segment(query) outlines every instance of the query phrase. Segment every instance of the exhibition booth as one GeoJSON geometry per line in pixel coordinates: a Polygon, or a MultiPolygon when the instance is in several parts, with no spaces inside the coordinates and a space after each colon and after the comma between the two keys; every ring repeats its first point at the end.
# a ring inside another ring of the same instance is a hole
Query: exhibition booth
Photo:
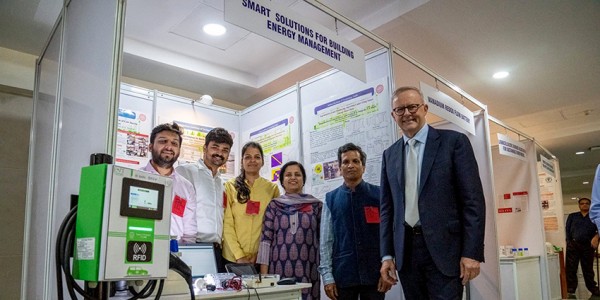
{"type": "MultiPolygon", "coordinates": [[[[509,128],[489,116],[487,106],[405,53],[344,17],[323,7],[318,9],[355,30],[364,53],[364,78],[350,70],[333,69],[298,80],[295,84],[243,110],[235,110],[150,88],[123,83],[121,69],[125,56],[123,52],[125,13],[125,1],[72,1],[66,4],[37,66],[28,185],[24,272],[22,294],[24,298],[51,299],[56,293],[56,275],[53,268],[55,253],[53,246],[61,221],[71,207],[70,198],[78,193],[81,168],[88,165],[91,153],[109,153],[115,158],[115,165],[135,169],[143,167],[149,159],[147,148],[152,127],[162,123],[176,122],[185,128],[179,163],[198,161],[206,132],[216,127],[226,128],[234,136],[234,145],[229,160],[220,172],[227,179],[239,173],[241,145],[250,140],[260,142],[265,152],[265,164],[261,171],[262,176],[277,183],[280,167],[287,161],[298,160],[307,168],[306,191],[323,200],[326,193],[343,183],[337,164],[337,148],[348,142],[356,143],[364,149],[368,157],[364,179],[373,184],[379,184],[382,152],[401,136],[392,118],[390,100],[394,88],[407,85],[420,87],[429,107],[428,123],[435,128],[450,129],[467,134],[475,152],[486,203],[485,263],[481,264],[481,274],[469,283],[465,291],[465,299],[520,299],[508,295],[519,287],[505,287],[505,283],[515,278],[505,276],[503,250],[507,246],[528,248],[529,258],[512,258],[517,265],[536,256],[537,270],[526,274],[539,274],[538,285],[541,299],[554,299],[545,242],[550,241],[556,245],[564,244],[562,204],[557,160],[545,153],[539,164],[535,141],[529,138],[515,142],[507,138],[502,140],[522,150],[520,158],[503,154],[496,137],[490,134],[490,126],[509,128]]],[[[401,288],[398,284],[387,295],[387,299],[403,299],[401,288]]]]}

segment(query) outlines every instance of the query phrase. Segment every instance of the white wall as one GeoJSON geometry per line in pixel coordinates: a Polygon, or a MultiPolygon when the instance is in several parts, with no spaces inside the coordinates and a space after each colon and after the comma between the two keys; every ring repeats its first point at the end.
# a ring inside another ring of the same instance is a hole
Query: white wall
{"type": "Polygon", "coordinates": [[[35,61],[36,57],[32,55],[0,47],[0,84],[6,86],[29,90],[33,90],[34,84],[35,61]]]}

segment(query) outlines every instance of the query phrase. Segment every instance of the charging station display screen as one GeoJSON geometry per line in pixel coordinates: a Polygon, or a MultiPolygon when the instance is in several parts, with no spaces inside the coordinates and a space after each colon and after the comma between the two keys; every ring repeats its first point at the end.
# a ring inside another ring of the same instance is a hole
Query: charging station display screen
{"type": "Polygon", "coordinates": [[[129,204],[128,204],[130,208],[138,209],[157,210],[158,206],[158,191],[146,188],[135,186],[131,186],[129,193],[129,204]]]}
{"type": "Polygon", "coordinates": [[[128,178],[123,178],[121,198],[120,215],[125,216],[161,220],[163,213],[164,191],[164,185],[153,182],[143,181],[138,179],[128,178]]]}

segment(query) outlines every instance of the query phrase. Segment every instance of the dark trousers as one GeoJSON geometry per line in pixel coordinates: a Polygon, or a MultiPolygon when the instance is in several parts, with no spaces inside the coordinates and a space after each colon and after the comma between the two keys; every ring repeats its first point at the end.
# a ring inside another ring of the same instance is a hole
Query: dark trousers
{"type": "Polygon", "coordinates": [[[591,293],[598,294],[598,288],[594,278],[593,262],[595,250],[591,246],[590,242],[585,243],[581,243],[574,241],[567,242],[566,264],[567,289],[569,293],[575,293],[578,285],[577,271],[579,263],[581,262],[581,267],[586,287],[591,293]]]}
{"type": "Polygon", "coordinates": [[[377,292],[377,285],[363,285],[359,286],[356,286],[344,288],[337,288],[338,292],[337,300],[358,300],[360,295],[360,300],[381,300],[385,299],[385,293],[377,292]]]}
{"type": "Polygon", "coordinates": [[[432,299],[447,300],[462,299],[463,291],[463,287],[459,275],[450,277],[443,274],[438,270],[426,246],[424,238],[422,234],[414,234],[408,225],[406,231],[405,248],[404,255],[403,266],[399,272],[399,277],[404,293],[406,299],[413,300],[427,300],[432,299]]]}

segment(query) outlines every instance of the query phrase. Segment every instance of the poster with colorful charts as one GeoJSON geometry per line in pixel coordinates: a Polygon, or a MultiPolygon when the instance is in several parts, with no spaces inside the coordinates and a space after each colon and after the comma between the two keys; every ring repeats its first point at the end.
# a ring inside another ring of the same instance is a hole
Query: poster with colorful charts
{"type": "Polygon", "coordinates": [[[298,160],[299,156],[299,142],[298,131],[297,112],[294,111],[264,123],[249,130],[244,133],[245,140],[249,140],[257,142],[262,146],[264,154],[264,165],[261,169],[261,176],[268,179],[273,182],[279,182],[280,168],[287,162],[293,160],[298,160]]]}

